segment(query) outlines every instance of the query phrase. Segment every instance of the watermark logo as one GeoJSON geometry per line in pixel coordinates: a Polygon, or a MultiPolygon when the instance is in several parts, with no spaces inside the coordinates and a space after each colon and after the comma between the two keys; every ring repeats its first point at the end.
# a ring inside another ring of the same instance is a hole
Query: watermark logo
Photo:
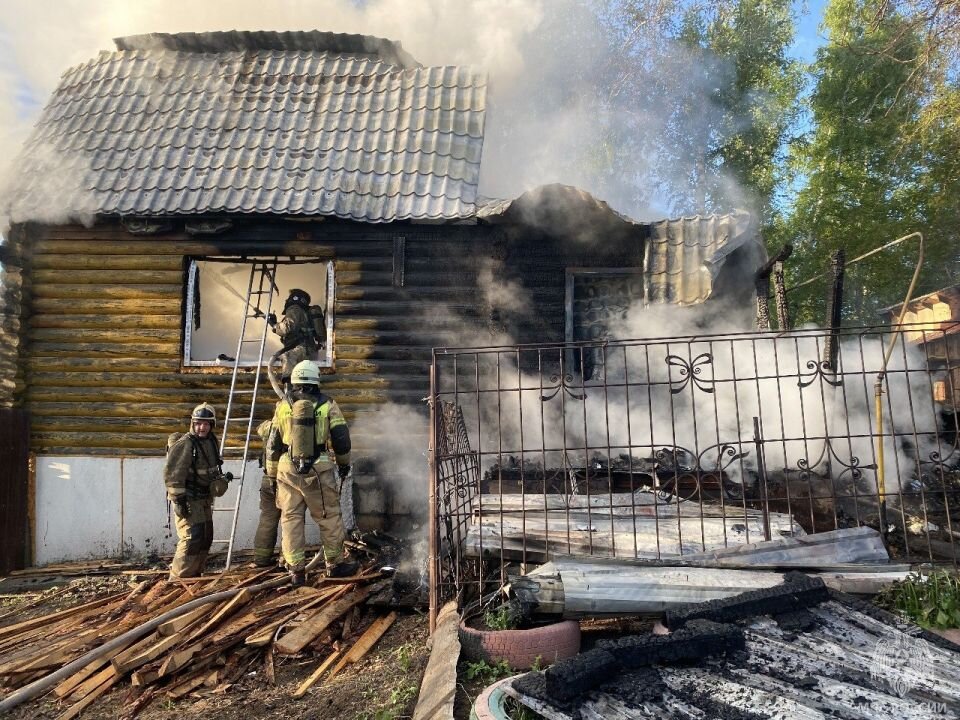
{"type": "Polygon", "coordinates": [[[936,669],[934,656],[925,642],[919,638],[903,632],[893,632],[877,641],[872,654],[869,670],[871,679],[880,683],[885,683],[896,696],[902,698],[924,681],[927,686],[934,685],[936,669]]]}

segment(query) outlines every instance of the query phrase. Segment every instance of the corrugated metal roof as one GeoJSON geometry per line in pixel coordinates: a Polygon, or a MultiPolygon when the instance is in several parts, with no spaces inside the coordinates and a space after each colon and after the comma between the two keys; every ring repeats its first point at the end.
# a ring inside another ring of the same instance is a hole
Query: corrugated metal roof
{"type": "Polygon", "coordinates": [[[761,265],[767,254],[748,213],[739,211],[731,214],[692,217],[660,221],[650,224],[651,233],[645,249],[644,268],[644,299],[647,304],[667,304],[690,305],[703,302],[712,294],[714,279],[728,256],[735,250],[746,245],[752,245],[756,252],[756,268],[761,265]]]}
{"type": "Polygon", "coordinates": [[[118,46],[132,48],[102,55],[65,73],[19,158],[17,184],[9,214],[16,220],[50,215],[50,203],[77,216],[93,213],[124,216],[217,213],[321,214],[369,222],[458,219],[475,216],[483,135],[487,80],[483,74],[461,67],[405,68],[384,60],[373,51],[350,55],[304,47],[321,47],[323,32],[292,40],[289,33],[233,33],[216,40],[225,47],[272,37],[272,46],[300,48],[209,51],[218,44],[183,36],[143,36],[118,40],[118,46]],[[202,50],[166,49],[172,45],[202,50]]]}

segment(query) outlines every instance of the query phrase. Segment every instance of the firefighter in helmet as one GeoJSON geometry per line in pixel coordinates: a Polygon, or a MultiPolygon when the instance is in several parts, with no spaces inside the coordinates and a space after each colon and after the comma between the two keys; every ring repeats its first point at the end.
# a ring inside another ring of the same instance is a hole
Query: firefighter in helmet
{"type": "Polygon", "coordinates": [[[254,564],[258,567],[274,566],[274,552],[277,540],[281,512],[277,502],[277,473],[279,456],[282,451],[279,441],[278,433],[274,431],[273,420],[265,420],[257,427],[257,432],[263,443],[263,452],[261,458],[263,473],[260,490],[260,516],[254,539],[254,564]]]}
{"type": "Polygon", "coordinates": [[[282,346],[280,353],[282,364],[280,375],[283,383],[288,383],[292,370],[299,362],[309,359],[315,359],[319,346],[309,311],[311,299],[309,293],[297,288],[290,290],[284,306],[282,317],[278,322],[275,313],[270,313],[268,321],[275,333],[279,335],[282,346]]]}
{"type": "Polygon", "coordinates": [[[216,424],[216,412],[213,406],[203,402],[193,409],[189,430],[169,446],[164,471],[164,479],[167,495],[175,511],[178,541],[170,571],[170,579],[200,575],[203,571],[213,538],[212,506],[213,498],[223,495],[232,476],[221,471],[222,460],[213,430],[216,424]]]}
{"type": "Polygon", "coordinates": [[[315,362],[306,359],[295,366],[291,374],[291,396],[279,403],[273,420],[285,448],[279,460],[277,480],[277,502],[281,509],[282,545],[283,554],[294,584],[302,584],[305,579],[305,510],[309,511],[319,528],[329,575],[339,577],[349,575],[356,571],[356,564],[349,561],[344,548],[345,533],[340,506],[340,483],[349,474],[351,442],[347,424],[336,402],[321,392],[319,368],[315,362]]]}

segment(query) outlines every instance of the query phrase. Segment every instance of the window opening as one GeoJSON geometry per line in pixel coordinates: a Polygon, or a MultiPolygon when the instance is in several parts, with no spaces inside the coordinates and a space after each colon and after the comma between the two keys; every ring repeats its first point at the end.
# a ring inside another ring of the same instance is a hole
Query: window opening
{"type": "MultiPolygon", "coordinates": [[[[187,275],[187,289],[183,362],[185,366],[232,366],[237,347],[248,287],[251,265],[255,262],[273,258],[204,257],[191,259],[187,275]]],[[[318,355],[318,364],[322,367],[333,367],[333,312],[335,292],[334,262],[311,258],[286,258],[278,260],[276,281],[279,291],[273,298],[271,311],[281,318],[284,303],[291,289],[298,288],[309,293],[312,305],[319,305],[324,309],[326,328],[325,342],[318,355]]],[[[256,364],[259,347],[258,343],[246,343],[240,359],[240,366],[252,367],[256,364]]],[[[265,361],[281,348],[279,337],[268,328],[264,354],[265,361]]],[[[259,319],[247,319],[247,337],[254,337],[262,326],[259,319]]],[[[251,307],[266,311],[266,295],[251,295],[251,307]]]]}
{"type": "MultiPolygon", "coordinates": [[[[625,318],[632,304],[643,300],[643,277],[641,268],[614,269],[599,269],[569,268],[566,274],[566,341],[571,342],[600,342],[609,339],[611,322],[625,318]]],[[[573,352],[567,363],[586,380],[601,376],[603,362],[603,353],[600,347],[588,348],[583,349],[581,366],[581,353],[573,352]]]]}

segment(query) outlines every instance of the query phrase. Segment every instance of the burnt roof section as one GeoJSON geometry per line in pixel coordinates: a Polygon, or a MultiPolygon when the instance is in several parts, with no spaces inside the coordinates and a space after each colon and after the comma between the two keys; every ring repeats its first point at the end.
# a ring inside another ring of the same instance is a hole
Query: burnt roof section
{"type": "Polygon", "coordinates": [[[486,76],[462,67],[421,67],[395,43],[377,38],[329,33],[231,33],[134,36],[117,40],[118,49],[65,72],[17,162],[17,185],[6,201],[12,220],[87,219],[95,215],[162,216],[220,213],[263,213],[283,215],[325,215],[366,222],[458,220],[475,216],[486,101],[486,76]]]}
{"type": "Polygon", "coordinates": [[[406,69],[420,68],[420,64],[395,41],[372,36],[318,31],[305,31],[273,32],[267,31],[231,31],[196,33],[151,33],[115,38],[114,42],[118,51],[139,51],[164,50],[198,53],[214,53],[259,50],[324,52],[342,55],[364,56],[406,69]]]}

